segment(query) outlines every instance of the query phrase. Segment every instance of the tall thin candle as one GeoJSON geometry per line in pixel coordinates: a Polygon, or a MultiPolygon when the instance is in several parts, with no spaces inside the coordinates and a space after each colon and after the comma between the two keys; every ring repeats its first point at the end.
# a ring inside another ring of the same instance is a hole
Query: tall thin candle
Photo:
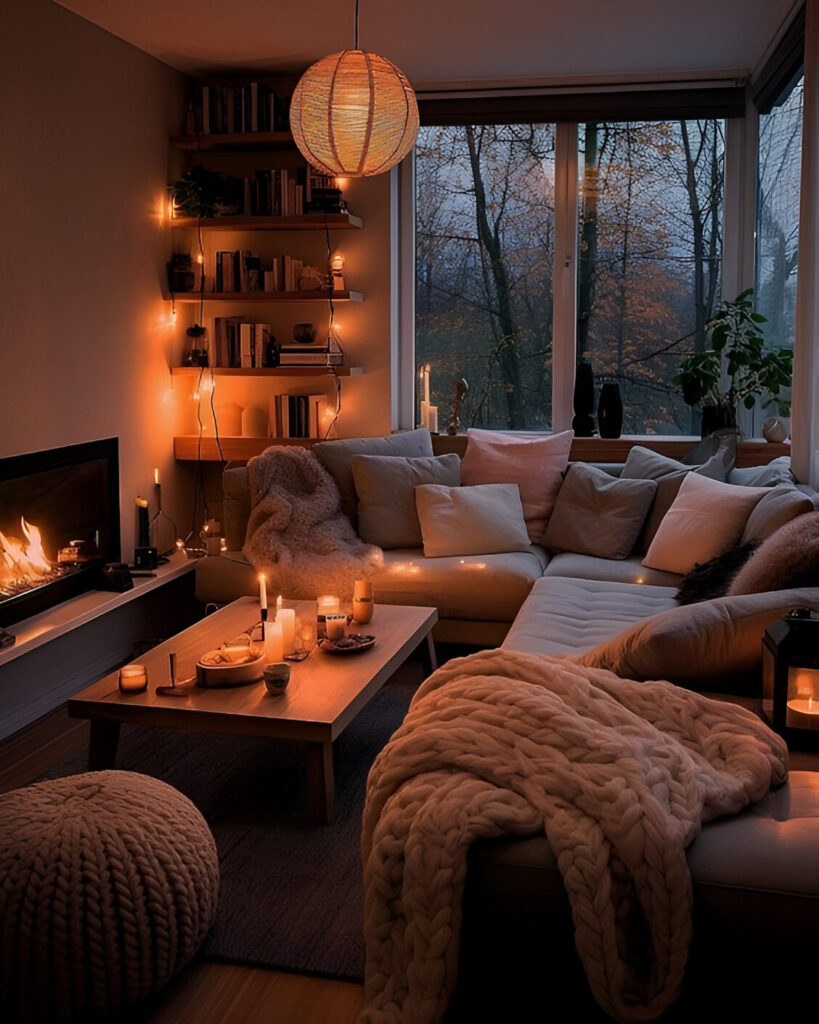
{"type": "Polygon", "coordinates": [[[259,574],[260,598],[260,607],[262,611],[267,612],[267,602],[266,579],[264,574],[259,574]]]}

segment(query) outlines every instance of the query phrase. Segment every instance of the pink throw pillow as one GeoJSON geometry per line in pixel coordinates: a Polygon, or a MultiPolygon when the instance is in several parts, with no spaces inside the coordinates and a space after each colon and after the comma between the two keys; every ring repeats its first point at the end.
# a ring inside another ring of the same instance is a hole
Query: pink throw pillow
{"type": "Polygon", "coordinates": [[[573,435],[573,430],[551,435],[528,436],[507,432],[469,429],[467,446],[461,467],[461,483],[466,486],[484,484],[513,483],[518,485],[528,534],[532,543],[539,543],[542,539],[568,464],[573,435]]]}

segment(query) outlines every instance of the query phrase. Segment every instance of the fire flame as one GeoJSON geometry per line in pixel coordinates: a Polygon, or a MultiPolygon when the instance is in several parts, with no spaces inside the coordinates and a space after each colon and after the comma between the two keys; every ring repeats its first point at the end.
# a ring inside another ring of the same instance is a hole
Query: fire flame
{"type": "Polygon", "coordinates": [[[43,550],[41,533],[38,528],[21,517],[21,526],[26,541],[8,537],[0,531],[0,579],[4,576],[17,580],[34,580],[51,572],[52,566],[47,559],[43,550]]]}

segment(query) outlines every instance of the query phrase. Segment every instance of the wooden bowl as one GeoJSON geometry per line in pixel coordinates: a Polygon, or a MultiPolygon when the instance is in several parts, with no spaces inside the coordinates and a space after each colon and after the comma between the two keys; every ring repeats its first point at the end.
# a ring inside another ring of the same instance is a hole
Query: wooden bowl
{"type": "Polygon", "coordinates": [[[211,688],[226,688],[247,685],[262,680],[265,661],[264,652],[262,648],[258,657],[251,660],[232,664],[206,664],[201,660],[197,662],[196,671],[197,682],[199,686],[211,688]]]}

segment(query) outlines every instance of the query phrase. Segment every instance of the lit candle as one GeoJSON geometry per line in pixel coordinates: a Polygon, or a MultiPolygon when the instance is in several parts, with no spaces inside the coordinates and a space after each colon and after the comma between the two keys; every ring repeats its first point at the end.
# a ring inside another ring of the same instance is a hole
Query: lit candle
{"type": "Polygon", "coordinates": [[[276,604],[277,612],[282,609],[283,605],[283,598],[281,594],[277,596],[276,604]]]}
{"type": "Polygon", "coordinates": [[[331,595],[323,595],[318,597],[317,601],[318,615],[325,615],[339,612],[339,598],[331,595]]]}
{"type": "Polygon", "coordinates": [[[259,574],[260,600],[260,607],[262,612],[267,612],[267,606],[266,578],[264,574],[259,574]]]}
{"type": "Polygon", "coordinates": [[[279,622],[272,622],[268,621],[264,623],[264,655],[266,663],[275,663],[282,662],[284,657],[284,650],[282,626],[279,622]]]}
{"type": "Polygon", "coordinates": [[[130,664],[122,667],[119,671],[119,688],[122,693],[139,693],[144,691],[147,687],[147,672],[145,666],[141,664],[130,664]]]}
{"type": "Polygon", "coordinates": [[[159,469],[155,467],[154,474],[154,485],[157,487],[160,487],[159,469]]]}
{"type": "Polygon", "coordinates": [[[327,615],[325,620],[326,626],[326,635],[329,640],[337,640],[344,637],[346,629],[347,618],[345,614],[341,613],[333,613],[327,615]]]}
{"type": "Polygon", "coordinates": [[[294,648],[295,624],[296,614],[294,609],[278,607],[277,613],[275,621],[281,625],[282,631],[284,650],[285,655],[292,653],[294,648]]]}

